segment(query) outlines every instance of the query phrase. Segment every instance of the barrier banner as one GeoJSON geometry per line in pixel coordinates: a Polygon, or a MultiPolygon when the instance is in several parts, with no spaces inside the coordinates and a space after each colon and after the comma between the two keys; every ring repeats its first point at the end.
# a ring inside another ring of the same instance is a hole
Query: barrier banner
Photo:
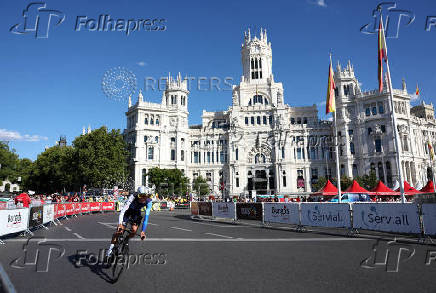
{"type": "Polygon", "coordinates": [[[24,209],[4,210],[0,210],[0,236],[8,234],[20,232],[26,230],[28,226],[29,218],[29,209],[28,208],[24,209]]]}
{"type": "Polygon", "coordinates": [[[90,212],[90,203],[84,202],[86,203],[81,203],[81,211],[82,213],[86,213],[90,212]]]}
{"type": "Polygon", "coordinates": [[[210,202],[198,202],[199,215],[208,216],[212,216],[212,203],[210,202]]]}
{"type": "Polygon", "coordinates": [[[353,203],[353,228],[372,230],[391,232],[410,233],[421,233],[418,209],[417,204],[408,203],[353,203]]]}
{"type": "Polygon", "coordinates": [[[66,215],[70,215],[68,216],[74,215],[75,209],[75,207],[73,203],[67,203],[65,204],[66,210],[66,215]]]}
{"type": "Polygon", "coordinates": [[[161,210],[166,209],[168,209],[168,203],[166,201],[162,201],[161,203],[160,201],[160,208],[161,210]]]}
{"type": "Polygon", "coordinates": [[[277,223],[292,224],[300,224],[299,207],[299,203],[264,203],[264,221],[267,222],[277,223]]]}
{"type": "Polygon", "coordinates": [[[103,202],[102,205],[102,209],[103,211],[107,211],[114,210],[115,207],[115,203],[113,202],[103,202]]]}
{"type": "Polygon", "coordinates": [[[74,206],[75,206],[74,210],[74,214],[80,214],[81,212],[81,203],[75,203],[74,206]]]}
{"type": "Polygon", "coordinates": [[[54,220],[54,204],[47,204],[43,206],[43,224],[47,223],[54,220]]]}
{"type": "Polygon", "coordinates": [[[41,206],[31,207],[30,209],[29,224],[29,228],[34,227],[36,227],[42,224],[43,222],[43,206],[39,205],[41,206]]]}
{"type": "Polygon", "coordinates": [[[212,214],[214,217],[223,218],[228,218],[235,219],[235,204],[232,202],[213,202],[212,205],[212,214]]]}
{"type": "Polygon", "coordinates": [[[198,202],[196,202],[192,201],[191,204],[191,215],[199,215],[199,209],[198,202]]]}
{"type": "Polygon", "coordinates": [[[91,202],[90,205],[90,211],[93,212],[100,211],[101,209],[101,204],[98,202],[91,202]]]}
{"type": "Polygon", "coordinates": [[[55,218],[57,218],[62,217],[66,215],[66,209],[65,204],[56,204],[55,207],[55,218]]]}
{"type": "Polygon", "coordinates": [[[341,227],[350,228],[351,226],[350,207],[348,203],[301,203],[301,225],[307,226],[328,227],[341,227]]]}
{"type": "Polygon", "coordinates": [[[0,209],[6,209],[7,205],[7,202],[0,202],[0,209]]]}
{"type": "Polygon", "coordinates": [[[436,235],[436,204],[423,204],[422,207],[422,215],[423,219],[424,233],[427,235],[436,235]]]}
{"type": "Polygon", "coordinates": [[[263,216],[262,207],[262,203],[237,203],[236,205],[236,209],[237,219],[254,220],[262,221],[263,216]]]}

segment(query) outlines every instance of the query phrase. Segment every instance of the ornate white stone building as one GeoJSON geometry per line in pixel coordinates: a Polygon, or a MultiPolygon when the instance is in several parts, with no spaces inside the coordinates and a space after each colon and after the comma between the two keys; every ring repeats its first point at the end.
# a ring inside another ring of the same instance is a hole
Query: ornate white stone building
{"type": "MultiPolygon", "coordinates": [[[[124,133],[131,156],[131,173],[136,187],[149,184],[146,171],[153,167],[181,169],[191,181],[197,176],[202,176],[207,180],[212,193],[229,195],[284,194],[312,191],[312,185],[320,176],[335,176],[334,149],[332,143],[333,128],[331,121],[319,121],[316,105],[304,107],[292,107],[284,103],[284,91],[282,83],[274,81],[272,65],[272,50],[265,31],[261,31],[260,36],[252,38],[249,30],[244,36],[241,52],[243,74],[239,84],[233,86],[232,104],[226,111],[216,112],[203,111],[201,125],[188,125],[188,82],[179,75],[174,80],[170,75],[160,103],[145,102],[141,92],[135,105],[130,100],[127,113],[127,127],[124,133]]],[[[376,171],[378,177],[392,186],[397,177],[391,120],[387,92],[361,92],[353,67],[350,63],[343,70],[339,64],[335,73],[338,119],[338,133],[341,137],[340,160],[342,174],[349,176],[368,174],[371,169],[376,171]]],[[[394,90],[395,108],[401,135],[401,162],[408,181],[415,185],[426,182],[430,163],[427,145],[427,140],[435,141],[436,126],[433,106],[424,104],[410,108],[411,97],[404,82],[402,90],[394,90]]]]}

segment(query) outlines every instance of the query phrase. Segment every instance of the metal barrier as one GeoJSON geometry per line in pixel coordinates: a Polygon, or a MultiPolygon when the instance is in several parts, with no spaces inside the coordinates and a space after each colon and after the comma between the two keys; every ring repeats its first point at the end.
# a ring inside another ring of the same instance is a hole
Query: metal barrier
{"type": "Polygon", "coordinates": [[[191,215],[212,218],[225,218],[235,220],[254,220],[264,223],[277,223],[295,225],[300,232],[304,227],[344,228],[349,230],[348,235],[358,234],[360,230],[366,230],[406,234],[414,234],[423,236],[436,235],[436,204],[394,203],[387,202],[331,203],[244,203],[222,202],[190,202],[191,215]]]}

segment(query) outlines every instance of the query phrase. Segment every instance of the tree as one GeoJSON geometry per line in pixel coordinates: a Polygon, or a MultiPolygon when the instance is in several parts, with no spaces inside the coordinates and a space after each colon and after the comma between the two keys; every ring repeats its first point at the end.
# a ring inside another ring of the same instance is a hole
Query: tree
{"type": "Polygon", "coordinates": [[[182,171],[178,169],[167,169],[153,168],[148,171],[147,175],[149,179],[149,182],[156,186],[156,192],[161,195],[170,195],[174,194],[183,195],[188,191],[189,178],[185,177],[182,171]]]}
{"type": "Polygon", "coordinates": [[[108,132],[105,126],[95,130],[88,134],[79,136],[73,141],[74,153],[73,163],[78,172],[77,182],[81,185],[86,184],[89,186],[101,188],[110,188],[116,185],[121,185],[125,180],[127,172],[127,161],[128,155],[125,142],[119,130],[112,130],[108,132]]]}
{"type": "Polygon", "coordinates": [[[201,176],[197,176],[193,181],[193,190],[198,194],[202,196],[203,196],[209,193],[210,192],[209,190],[210,188],[206,180],[201,176]]]}
{"type": "Polygon", "coordinates": [[[19,176],[18,167],[19,162],[19,158],[14,149],[10,150],[8,143],[0,142],[0,162],[1,166],[0,171],[0,180],[4,180],[8,179],[10,181],[14,183],[16,183],[19,176]]]}
{"type": "Polygon", "coordinates": [[[314,192],[318,191],[322,188],[324,187],[327,182],[327,178],[325,177],[319,177],[316,183],[312,185],[312,191],[314,192]]]}
{"type": "Polygon", "coordinates": [[[358,176],[356,179],[357,182],[364,188],[368,190],[375,188],[378,182],[377,177],[375,171],[371,171],[369,175],[366,174],[362,176],[358,176]]]}

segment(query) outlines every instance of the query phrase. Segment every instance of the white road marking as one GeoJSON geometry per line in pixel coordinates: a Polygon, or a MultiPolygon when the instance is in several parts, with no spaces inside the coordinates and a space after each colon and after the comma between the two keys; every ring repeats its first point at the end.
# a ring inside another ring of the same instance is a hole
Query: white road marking
{"type": "MultiPolygon", "coordinates": [[[[99,222],[98,223],[107,227],[111,229],[115,229],[117,227],[118,223],[118,222],[113,223],[99,222]]],[[[156,226],[160,226],[157,224],[153,224],[155,223],[148,222],[148,225],[156,226]]]]}
{"type": "MultiPolygon", "coordinates": [[[[143,241],[162,242],[330,242],[353,241],[373,241],[376,239],[356,238],[329,238],[324,238],[253,238],[249,239],[241,238],[147,238],[143,241]]],[[[73,238],[57,239],[53,238],[41,239],[41,241],[46,242],[104,242],[111,241],[111,238],[85,238],[73,238]]],[[[3,242],[27,242],[29,239],[8,239],[3,242]]],[[[130,241],[141,241],[141,238],[133,238],[135,239],[130,239],[130,241]]]]}
{"type": "Polygon", "coordinates": [[[73,233],[73,236],[74,234],[77,238],[82,239],[86,239],[77,233],[73,233]]]}
{"type": "Polygon", "coordinates": [[[184,231],[191,232],[193,231],[191,230],[178,227],[168,227],[170,228],[184,231]]]}
{"type": "Polygon", "coordinates": [[[64,228],[66,228],[64,229],[70,232],[73,230],[71,229],[70,228],[65,226],[64,228]]]}
{"type": "Polygon", "coordinates": [[[148,222],[148,225],[159,226],[159,225],[154,223],[148,222]]]}
{"type": "Polygon", "coordinates": [[[216,227],[225,228],[247,228],[241,225],[233,225],[229,223],[228,225],[218,225],[207,223],[193,221],[192,223],[204,225],[216,227]]]}
{"type": "Polygon", "coordinates": [[[221,237],[229,239],[232,239],[233,237],[223,235],[212,233],[205,233],[205,234],[214,236],[221,237]]]}

